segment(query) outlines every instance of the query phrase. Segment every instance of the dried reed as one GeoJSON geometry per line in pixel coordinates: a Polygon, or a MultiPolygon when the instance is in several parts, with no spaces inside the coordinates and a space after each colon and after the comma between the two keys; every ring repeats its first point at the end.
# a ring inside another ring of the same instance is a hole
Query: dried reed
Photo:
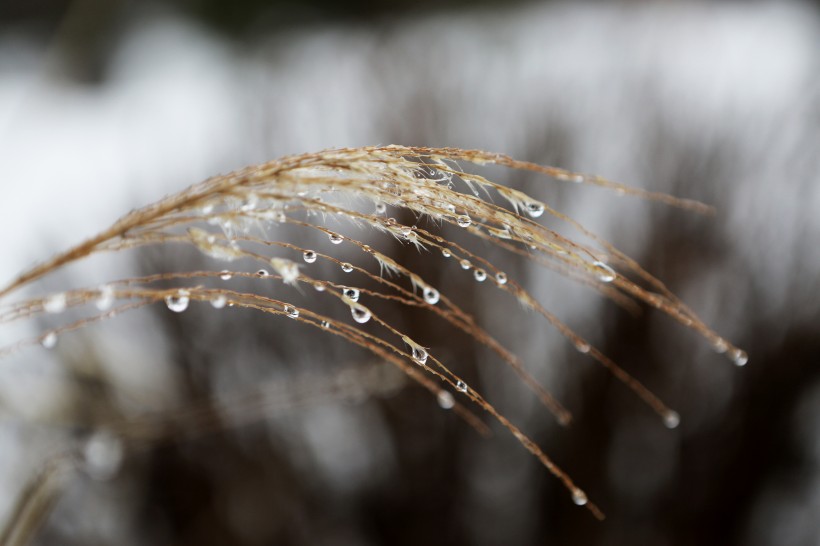
{"type": "Polygon", "coordinates": [[[502,266],[441,235],[443,225],[451,224],[510,253],[521,255],[595,289],[622,306],[634,308],[640,301],[652,305],[697,333],[739,365],[746,364],[746,354],[714,332],[659,281],[618,250],[571,219],[526,194],[463,169],[459,163],[471,164],[474,172],[487,163],[545,174],[559,181],[590,184],[703,213],[712,209],[696,202],[630,188],[599,177],[518,161],[506,156],[471,150],[387,146],[333,150],[289,157],[215,177],[144,208],[132,211],[100,234],[27,271],[0,291],[0,323],[33,318],[44,313],[57,315],[68,308],[95,309],[92,313],[1,350],[0,356],[38,342],[50,348],[62,334],[146,305],[163,301],[171,311],[183,312],[192,301],[208,302],[215,308],[246,308],[304,323],[360,346],[392,364],[437,396],[442,407],[453,409],[480,431],[487,427],[469,408],[481,408],[502,424],[567,487],[575,504],[586,506],[598,519],[604,516],[579,487],[539,447],[480,394],[426,348],[365,305],[365,301],[382,300],[431,312],[492,350],[528,385],[562,425],[570,423],[570,412],[531,376],[522,363],[454,301],[406,266],[361,240],[362,230],[368,229],[459,263],[477,281],[495,285],[544,318],[581,352],[602,365],[657,412],[670,429],[678,425],[679,417],[641,383],[553,315],[503,270],[502,266]],[[192,245],[217,262],[258,262],[258,272],[237,268],[169,272],[108,282],[104,286],[74,289],[9,303],[9,296],[31,282],[93,254],[156,245],[179,245],[192,245]],[[298,287],[311,287],[349,309],[352,321],[335,320],[301,303],[271,298],[259,292],[226,289],[224,281],[234,277],[261,278],[298,287]],[[371,258],[369,267],[355,266],[335,256],[271,237],[284,224],[324,234],[330,242],[371,258]],[[311,275],[311,264],[320,260],[332,263],[352,279],[366,279],[371,288],[311,275]],[[547,213],[592,243],[570,238],[536,221],[547,213]],[[403,224],[388,216],[391,210],[433,220],[434,230],[403,224]],[[340,218],[358,229],[356,237],[327,228],[329,218],[340,218]],[[493,204],[492,195],[504,197],[509,207],[493,204]]]}

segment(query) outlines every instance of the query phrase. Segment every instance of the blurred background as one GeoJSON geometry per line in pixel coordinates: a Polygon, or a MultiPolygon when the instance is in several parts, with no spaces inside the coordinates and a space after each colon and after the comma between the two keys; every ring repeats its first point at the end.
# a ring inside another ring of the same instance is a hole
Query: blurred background
{"type": "MultiPolygon", "coordinates": [[[[0,521],[8,525],[31,479],[59,452],[81,460],[61,484],[35,541],[39,544],[261,545],[818,544],[820,534],[820,22],[819,4],[804,2],[562,2],[423,0],[402,3],[259,0],[0,0],[0,284],[31,264],[98,232],[126,212],[213,175],[289,154],[342,146],[395,144],[479,148],[585,172],[715,205],[717,216],[704,217],[596,189],[515,173],[498,173],[498,180],[523,188],[605,236],[662,280],[719,332],[749,352],[749,365],[738,369],[697,336],[655,311],[636,316],[527,263],[510,258],[507,270],[560,316],[681,413],[681,425],[672,431],[621,385],[549,328],[500,295],[460,281],[454,272],[395,243],[394,253],[452,296],[522,357],[530,370],[574,412],[574,426],[561,429],[514,376],[494,365],[490,354],[411,315],[395,317],[537,441],[608,514],[602,524],[572,504],[565,489],[504,430],[485,440],[424,391],[366,355],[295,325],[238,313],[228,321],[212,311],[194,308],[179,316],[153,307],[64,337],[51,352],[37,347],[0,362],[0,521]],[[119,438],[111,424],[124,419],[150,430],[140,441],[119,438]]],[[[41,290],[172,267],[182,256],[152,252],[114,263],[90,264],[42,282],[41,290]]],[[[0,329],[3,345],[43,329],[37,323],[28,331],[0,329]]]]}

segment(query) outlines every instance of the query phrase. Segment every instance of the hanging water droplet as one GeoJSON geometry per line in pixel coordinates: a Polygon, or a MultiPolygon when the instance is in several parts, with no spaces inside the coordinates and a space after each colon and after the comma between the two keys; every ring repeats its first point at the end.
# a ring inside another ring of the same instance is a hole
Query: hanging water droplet
{"type": "Polygon", "coordinates": [[[229,280],[232,278],[232,274],[230,271],[226,270],[222,270],[220,274],[220,279],[225,280],[229,280]]]}
{"type": "Polygon", "coordinates": [[[289,305],[285,305],[284,307],[284,311],[289,318],[295,319],[299,317],[299,311],[298,309],[294,307],[289,305]]]}
{"type": "Polygon", "coordinates": [[[353,271],[353,266],[349,263],[345,262],[340,265],[342,271],[346,273],[349,273],[353,271]]]}
{"type": "Polygon", "coordinates": [[[669,410],[664,413],[663,417],[663,421],[665,426],[670,429],[674,429],[679,425],[680,421],[680,417],[678,413],[672,410],[669,410]]]}
{"type": "Polygon", "coordinates": [[[470,269],[471,265],[470,261],[466,259],[462,259],[459,263],[461,268],[465,270],[466,270],[470,269]]]}
{"type": "Polygon", "coordinates": [[[176,294],[165,296],[165,302],[169,310],[180,313],[187,309],[190,301],[188,290],[179,290],[176,294]]]}
{"type": "Polygon", "coordinates": [[[386,211],[386,205],[381,202],[377,202],[375,206],[375,210],[377,214],[384,214],[386,211]]]}
{"type": "Polygon", "coordinates": [[[121,440],[115,435],[103,429],[94,433],[87,441],[82,451],[84,469],[92,478],[103,481],[113,478],[120,468],[124,457],[124,449],[121,440]]]}
{"type": "Polygon", "coordinates": [[[343,293],[344,296],[354,302],[358,302],[360,295],[360,291],[355,288],[344,288],[343,293]]]}
{"type": "Polygon", "coordinates": [[[411,227],[407,226],[403,226],[401,227],[400,228],[400,232],[403,237],[407,238],[412,232],[412,231],[411,227]]]}
{"type": "Polygon", "coordinates": [[[261,269],[257,271],[256,274],[258,277],[265,277],[269,276],[269,272],[268,271],[264,269],[261,269]]]}
{"type": "Polygon", "coordinates": [[[456,221],[457,225],[460,227],[465,228],[470,226],[471,224],[471,220],[469,216],[464,214],[462,215],[457,216],[456,221]]]}
{"type": "Polygon", "coordinates": [[[506,274],[502,272],[498,272],[495,276],[496,281],[499,285],[503,285],[507,283],[507,276],[506,274]]]}
{"type": "Polygon", "coordinates": [[[407,336],[403,336],[403,340],[410,350],[413,360],[420,365],[424,365],[427,361],[428,355],[427,351],[407,336]]]}
{"type": "Polygon", "coordinates": [[[445,390],[440,390],[437,395],[437,399],[439,406],[443,409],[451,409],[455,406],[455,402],[454,398],[451,393],[445,390]]]}
{"type": "Polygon", "coordinates": [[[65,293],[58,293],[60,294],[55,294],[46,299],[43,304],[43,309],[48,313],[57,314],[55,313],[60,313],[65,310],[67,303],[67,299],[65,293]]]}
{"type": "Polygon", "coordinates": [[[334,233],[330,233],[328,236],[331,243],[337,245],[341,243],[344,239],[344,237],[338,234],[334,233]]]}
{"type": "Polygon", "coordinates": [[[220,309],[226,306],[227,300],[226,295],[219,294],[210,299],[210,304],[216,309],[220,309]]]}
{"type": "Polygon", "coordinates": [[[748,356],[746,352],[740,349],[735,349],[731,352],[730,356],[736,366],[745,366],[748,361],[748,356]]]}
{"type": "Polygon", "coordinates": [[[588,500],[587,496],[580,488],[576,488],[572,490],[572,499],[575,504],[579,506],[583,506],[583,505],[587,504],[588,500]]]}
{"type": "Polygon", "coordinates": [[[617,276],[614,270],[607,264],[600,261],[596,261],[592,264],[595,269],[598,279],[603,282],[610,282],[614,280],[617,276]]]}
{"type": "Polygon", "coordinates": [[[459,392],[466,393],[468,392],[469,388],[467,384],[462,380],[458,380],[456,384],[456,388],[459,392]]]}
{"type": "Polygon", "coordinates": [[[578,339],[575,343],[575,347],[577,351],[583,354],[589,353],[591,349],[591,347],[588,343],[581,339],[578,339]]]}
{"type": "Polygon", "coordinates": [[[487,277],[487,276],[486,272],[482,269],[476,269],[473,274],[476,281],[481,282],[485,281],[487,277]]]}
{"type": "Polygon", "coordinates": [[[542,216],[545,210],[545,206],[543,203],[536,201],[525,202],[524,207],[525,211],[530,217],[535,218],[542,216]]]}
{"type": "Polygon", "coordinates": [[[325,329],[329,329],[331,326],[330,322],[326,321],[321,321],[321,327],[325,329]]]}
{"type": "Polygon", "coordinates": [[[53,348],[56,344],[58,338],[56,332],[50,332],[42,338],[40,342],[43,347],[47,349],[53,348]]]}
{"type": "Polygon", "coordinates": [[[431,305],[435,305],[440,299],[440,293],[435,289],[431,287],[426,286],[423,291],[423,297],[426,303],[431,305]]]}
{"type": "Polygon", "coordinates": [[[112,287],[108,285],[104,285],[99,288],[98,296],[95,302],[95,305],[98,310],[103,311],[110,309],[114,302],[115,298],[114,292],[112,287]]]}
{"type": "Polygon", "coordinates": [[[353,318],[356,322],[361,324],[365,323],[369,321],[371,317],[371,313],[368,309],[363,306],[359,304],[355,304],[351,306],[351,314],[353,318]]]}
{"type": "Polygon", "coordinates": [[[303,258],[306,263],[310,264],[314,263],[317,259],[317,253],[311,250],[307,250],[303,252],[303,258]]]}
{"type": "Polygon", "coordinates": [[[441,250],[441,253],[444,258],[448,258],[451,257],[451,251],[448,249],[445,248],[441,250]]]}

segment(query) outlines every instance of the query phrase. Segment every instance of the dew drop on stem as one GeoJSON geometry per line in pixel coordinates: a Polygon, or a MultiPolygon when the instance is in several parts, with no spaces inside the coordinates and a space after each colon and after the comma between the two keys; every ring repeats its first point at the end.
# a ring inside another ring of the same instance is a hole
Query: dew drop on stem
{"type": "Polygon", "coordinates": [[[50,332],[43,336],[40,342],[43,347],[47,349],[51,349],[56,345],[57,341],[57,334],[54,332],[50,332]]]}
{"type": "Polygon", "coordinates": [[[353,271],[353,266],[349,263],[345,262],[340,265],[342,271],[346,273],[349,273],[353,271]]]}
{"type": "Polygon", "coordinates": [[[351,305],[351,314],[353,319],[358,323],[363,324],[369,321],[371,317],[371,312],[366,308],[360,304],[354,303],[354,305],[351,305]]]}
{"type": "Polygon", "coordinates": [[[423,297],[426,303],[433,305],[437,304],[440,299],[440,295],[438,291],[432,287],[426,286],[423,291],[423,297]]]}
{"type": "Polygon", "coordinates": [[[439,406],[443,409],[451,409],[455,406],[455,402],[454,398],[451,393],[445,390],[440,390],[437,395],[437,401],[439,406]]]}
{"type": "Polygon", "coordinates": [[[474,277],[477,282],[483,282],[486,280],[487,276],[486,272],[482,269],[476,269],[473,274],[474,277]]]}
{"type": "Polygon", "coordinates": [[[531,201],[524,204],[524,209],[528,216],[532,218],[537,218],[543,215],[545,209],[545,205],[537,201],[531,201]]]}
{"type": "Polygon", "coordinates": [[[572,489],[572,499],[575,504],[579,506],[583,506],[583,505],[587,504],[588,500],[587,496],[584,491],[578,488],[572,489]]]}
{"type": "Polygon", "coordinates": [[[317,261],[317,255],[315,251],[309,250],[307,250],[303,252],[303,258],[306,263],[311,264],[317,261]]]}
{"type": "Polygon", "coordinates": [[[456,217],[456,222],[459,227],[465,228],[470,226],[471,224],[471,220],[469,216],[467,215],[460,215],[456,217]]]}
{"type": "Polygon", "coordinates": [[[169,310],[178,313],[185,311],[188,307],[190,300],[189,294],[187,290],[180,290],[175,294],[169,295],[165,297],[165,303],[169,310]]]}
{"type": "Polygon", "coordinates": [[[603,282],[610,282],[614,280],[617,276],[614,270],[607,264],[603,262],[599,261],[595,261],[592,265],[599,280],[603,282]]]}
{"type": "Polygon", "coordinates": [[[458,380],[456,384],[456,388],[459,392],[466,393],[468,392],[469,388],[467,384],[462,380],[458,380]]]}
{"type": "Polygon", "coordinates": [[[289,305],[285,305],[284,307],[284,311],[289,318],[295,319],[299,317],[299,311],[298,309],[294,307],[289,305]]]}
{"type": "Polygon", "coordinates": [[[226,270],[222,270],[220,274],[220,279],[223,280],[229,280],[232,278],[232,274],[230,271],[226,270]]]}
{"type": "Polygon", "coordinates": [[[343,288],[343,295],[350,300],[354,302],[358,302],[360,295],[360,291],[355,288],[343,288]]]}
{"type": "Polygon", "coordinates": [[[328,235],[330,243],[337,245],[342,243],[344,239],[341,235],[335,233],[331,233],[328,235]]]}

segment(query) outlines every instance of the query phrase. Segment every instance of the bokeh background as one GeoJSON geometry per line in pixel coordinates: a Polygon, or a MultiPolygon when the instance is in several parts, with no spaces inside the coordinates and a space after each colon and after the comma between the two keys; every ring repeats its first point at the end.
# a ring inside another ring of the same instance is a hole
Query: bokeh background
{"type": "MultiPolygon", "coordinates": [[[[81,453],[36,537],[36,544],[268,545],[817,544],[820,533],[820,113],[820,10],[815,2],[483,2],[418,0],[406,3],[254,0],[4,0],[0,1],[0,280],[3,284],[26,266],[101,230],[125,212],[218,173],[288,154],[341,146],[396,144],[482,148],[715,204],[718,214],[707,218],[591,188],[506,172],[498,175],[597,230],[662,279],[717,330],[749,352],[749,365],[738,369],[692,333],[651,310],[638,317],[531,265],[509,258],[508,270],[565,320],[679,411],[682,425],[670,431],[626,389],[537,320],[486,287],[466,283],[451,269],[395,243],[395,253],[460,301],[517,354],[577,416],[572,428],[560,429],[513,375],[499,369],[485,352],[411,314],[395,317],[536,439],[609,515],[602,524],[574,505],[556,481],[503,430],[485,440],[427,394],[366,355],[289,323],[195,308],[179,316],[154,308],[64,337],[53,351],[35,348],[0,362],[0,521],[7,526],[26,484],[58,453],[81,453]],[[117,419],[149,424],[162,432],[144,441],[125,441],[110,430],[117,419]]],[[[42,282],[41,290],[166,268],[191,257],[149,252],[115,263],[94,263],[42,282]]],[[[0,328],[3,345],[44,327],[36,323],[27,330],[0,328]]]]}

